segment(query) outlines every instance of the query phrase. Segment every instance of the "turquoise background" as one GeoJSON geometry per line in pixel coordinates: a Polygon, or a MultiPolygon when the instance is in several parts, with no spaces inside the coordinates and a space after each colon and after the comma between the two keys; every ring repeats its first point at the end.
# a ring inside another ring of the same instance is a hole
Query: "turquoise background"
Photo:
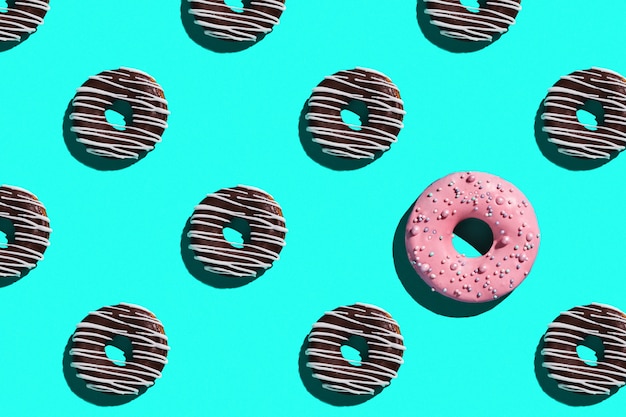
{"type": "Polygon", "coordinates": [[[598,404],[586,407],[565,406],[542,391],[534,372],[535,349],[548,324],[563,310],[596,301],[626,309],[623,239],[626,227],[619,214],[626,201],[620,182],[626,171],[626,159],[618,158],[594,170],[572,171],[552,163],[539,151],[534,134],[535,114],[549,87],[563,75],[595,65],[626,73],[626,56],[621,50],[626,2],[606,0],[601,7],[584,0],[524,1],[515,26],[491,47],[461,55],[438,48],[426,39],[416,21],[416,1],[288,1],[280,25],[259,44],[238,53],[220,54],[203,48],[191,40],[182,26],[179,1],[113,0],[106,2],[53,0],[43,26],[23,44],[0,54],[3,108],[0,114],[0,182],[23,187],[35,193],[47,207],[53,231],[45,259],[25,278],[0,290],[0,408],[6,416],[239,416],[348,416],[411,415],[437,416],[620,415],[626,407],[626,392],[621,392],[598,404]],[[441,316],[414,301],[398,278],[392,252],[394,235],[403,215],[426,186],[448,173],[464,170],[491,171],[518,186],[534,205],[543,235],[539,255],[529,278],[506,300],[483,314],[466,318],[441,316]],[[162,378],[138,399],[117,407],[99,407],[81,399],[67,387],[62,364],[65,346],[77,323],[91,310],[124,301],[139,304],[153,311],[163,323],[172,346],[162,378]],[[163,141],[143,161],[119,171],[96,171],[73,158],[64,144],[62,128],[64,113],[76,90],[90,75],[124,65],[151,73],[164,89],[171,113],[163,141]],[[313,323],[326,311],[353,302],[373,303],[389,311],[401,326],[407,348],[399,376],[381,394],[355,407],[336,407],[321,401],[305,390],[298,371],[299,350],[313,323]],[[281,204],[289,230],[280,260],[261,278],[241,288],[219,289],[204,284],[188,273],[180,253],[181,233],[195,205],[209,192],[242,183],[263,188],[281,204]],[[358,171],[334,171],[318,164],[306,155],[297,136],[300,113],[313,88],[327,75],[359,65],[385,72],[399,86],[407,112],[399,139],[383,157],[358,171]]]}

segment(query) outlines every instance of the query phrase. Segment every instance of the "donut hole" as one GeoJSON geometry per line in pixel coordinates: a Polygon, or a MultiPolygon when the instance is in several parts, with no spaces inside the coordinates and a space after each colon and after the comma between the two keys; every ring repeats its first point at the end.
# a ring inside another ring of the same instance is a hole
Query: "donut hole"
{"type": "Polygon", "coordinates": [[[361,366],[362,362],[366,360],[368,352],[368,348],[367,341],[363,337],[356,335],[352,335],[346,342],[341,345],[340,350],[343,357],[350,365],[355,366],[361,366]]]}
{"type": "Polygon", "coordinates": [[[360,131],[363,125],[367,123],[368,117],[368,112],[367,105],[363,102],[359,100],[353,100],[348,103],[348,105],[344,108],[340,112],[343,123],[347,125],[351,129],[356,131],[360,131]]]}
{"type": "Polygon", "coordinates": [[[105,108],[105,117],[107,121],[113,128],[117,130],[122,131],[126,130],[126,126],[131,123],[133,114],[131,104],[126,101],[122,100],[116,100],[109,106],[105,108]]]}
{"type": "Polygon", "coordinates": [[[577,344],[576,350],[578,357],[587,365],[596,367],[599,361],[602,361],[604,357],[604,345],[601,339],[594,335],[588,335],[578,346],[577,344]]]}
{"type": "Polygon", "coordinates": [[[601,103],[595,100],[587,100],[583,105],[583,106],[576,111],[576,115],[578,120],[587,130],[596,131],[598,126],[603,123],[604,119],[604,110],[601,103]]]}
{"type": "Polygon", "coordinates": [[[227,243],[236,248],[243,248],[244,244],[250,243],[251,237],[251,231],[249,223],[245,220],[240,218],[234,218],[222,229],[222,233],[227,243]]]}
{"type": "Polygon", "coordinates": [[[128,337],[120,335],[116,335],[112,340],[105,345],[105,353],[108,359],[112,361],[115,365],[120,366],[126,366],[127,362],[131,361],[132,357],[132,343],[128,337]]]}
{"type": "Polygon", "coordinates": [[[13,223],[8,219],[0,218],[0,249],[7,248],[9,244],[15,240],[15,229],[13,223]]]}
{"type": "Polygon", "coordinates": [[[224,0],[224,3],[233,11],[237,13],[243,13],[246,6],[247,1],[243,0],[224,0]]]}
{"type": "Polygon", "coordinates": [[[493,233],[489,225],[485,222],[476,218],[469,218],[463,220],[457,224],[453,231],[453,235],[452,242],[454,247],[457,252],[468,257],[479,257],[484,255],[489,251],[493,244],[494,240],[493,233]]]}
{"type": "Polygon", "coordinates": [[[483,6],[482,5],[480,0],[460,0],[460,3],[469,11],[473,13],[477,13],[481,10],[478,9],[483,6]]]}

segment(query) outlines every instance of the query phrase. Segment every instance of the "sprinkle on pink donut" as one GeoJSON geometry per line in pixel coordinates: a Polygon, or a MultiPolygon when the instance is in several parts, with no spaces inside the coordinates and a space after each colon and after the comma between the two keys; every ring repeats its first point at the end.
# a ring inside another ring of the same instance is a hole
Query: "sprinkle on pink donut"
{"type": "Polygon", "coordinates": [[[432,289],[446,296],[463,302],[476,303],[494,300],[513,291],[528,275],[536,257],[539,244],[539,228],[534,210],[522,192],[510,183],[496,176],[480,172],[465,172],[451,174],[434,182],[419,196],[410,214],[406,228],[405,241],[408,257],[417,273],[432,289]],[[493,242],[489,250],[482,256],[468,257],[457,252],[452,241],[454,228],[463,221],[470,218],[479,219],[486,223],[493,233],[493,242]]]}

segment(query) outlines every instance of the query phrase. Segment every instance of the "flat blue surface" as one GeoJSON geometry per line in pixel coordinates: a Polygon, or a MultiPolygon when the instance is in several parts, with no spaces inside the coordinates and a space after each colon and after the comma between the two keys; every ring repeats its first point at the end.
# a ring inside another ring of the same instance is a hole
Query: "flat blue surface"
{"type": "Polygon", "coordinates": [[[417,24],[415,1],[288,1],[279,26],[260,43],[239,53],[219,54],[192,42],[181,23],[180,3],[142,0],[97,2],[53,0],[44,25],[23,44],[0,54],[3,106],[0,115],[0,182],[23,187],[35,193],[47,207],[53,231],[45,259],[24,279],[0,289],[0,408],[5,416],[372,416],[413,414],[427,416],[604,416],[624,414],[626,390],[594,406],[572,408],[543,393],[534,372],[535,350],[548,325],[562,310],[596,301],[626,309],[623,246],[626,224],[619,219],[626,200],[622,188],[626,159],[622,156],[595,170],[571,171],[552,163],[539,151],[534,134],[535,114],[549,87],[563,75],[595,65],[626,73],[626,56],[621,49],[626,2],[609,0],[599,6],[583,0],[525,1],[515,26],[491,47],[463,55],[441,49],[427,40],[417,24]],[[402,217],[425,187],[445,174],[463,170],[487,171],[509,180],[524,192],[536,209],[543,238],[537,261],[529,277],[509,298],[483,314],[463,319],[438,315],[415,301],[404,288],[394,266],[393,239],[402,217]],[[98,407],[73,394],[65,381],[62,363],[65,346],[77,323],[91,310],[124,301],[143,305],[161,318],[172,347],[162,379],[136,400],[116,407],[98,407]],[[240,183],[268,190],[282,206],[289,231],[280,260],[261,278],[237,289],[219,289],[203,284],[188,272],[180,255],[181,233],[194,207],[207,193],[240,183]],[[399,376],[381,394],[358,406],[336,407],[320,401],[305,389],[298,373],[299,350],[313,323],[327,310],[356,302],[374,303],[389,311],[400,324],[407,348],[399,376]],[[327,75],[359,65],[385,72],[399,86],[407,112],[399,139],[383,157],[358,171],[335,171],[320,165],[306,155],[298,137],[299,114],[313,87],[327,75]],[[119,171],[101,172],[77,162],[65,146],[62,129],[64,113],[77,88],[92,74],[124,66],[148,71],[163,87],[172,113],[162,141],[143,161],[119,171]]]}

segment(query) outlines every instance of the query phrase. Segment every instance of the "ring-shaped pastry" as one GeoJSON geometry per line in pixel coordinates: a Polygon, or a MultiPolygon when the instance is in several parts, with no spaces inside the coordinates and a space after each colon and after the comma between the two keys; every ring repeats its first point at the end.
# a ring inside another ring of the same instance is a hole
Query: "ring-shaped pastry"
{"type": "Polygon", "coordinates": [[[167,103],[162,89],[152,77],[146,73],[135,69],[120,68],[116,70],[108,70],[91,77],[79,88],[72,102],[72,111],[69,117],[71,124],[70,130],[76,134],[76,140],[84,145],[88,153],[113,160],[127,160],[138,159],[153,149],[161,141],[161,137],[167,126],[167,120],[169,113],[167,103]],[[108,110],[114,110],[123,115],[126,120],[126,125],[108,123],[105,113],[108,110]]]}
{"type": "Polygon", "coordinates": [[[0,219],[7,222],[6,226],[7,244],[6,248],[0,248],[0,277],[6,277],[19,278],[26,272],[36,267],[38,261],[43,260],[43,255],[49,244],[49,237],[51,232],[49,220],[45,208],[35,195],[21,188],[2,184],[0,188],[0,219]]]}
{"type": "Polygon", "coordinates": [[[285,0],[255,0],[243,2],[243,7],[229,6],[222,0],[189,0],[189,13],[193,15],[195,23],[203,28],[205,35],[221,40],[237,42],[254,42],[272,31],[273,27],[279,23],[279,19],[285,8],[285,0]]]}
{"type": "Polygon", "coordinates": [[[316,322],[308,336],[305,354],[307,358],[307,365],[312,371],[312,376],[320,381],[323,388],[333,392],[352,395],[373,395],[390,384],[391,380],[397,377],[398,370],[403,361],[403,355],[405,348],[399,326],[389,313],[374,305],[357,303],[353,305],[340,307],[326,313],[316,322]],[[354,338],[359,338],[366,343],[361,360],[356,363],[343,357],[341,350],[342,346],[349,345],[354,338]]]}
{"type": "Polygon", "coordinates": [[[493,0],[485,1],[478,7],[464,6],[460,0],[423,0],[425,4],[425,12],[430,18],[430,22],[438,28],[441,35],[457,40],[475,42],[490,42],[507,31],[509,27],[515,23],[515,19],[521,8],[521,0],[493,0]]]}
{"type": "Polygon", "coordinates": [[[353,160],[373,159],[389,149],[391,145],[397,141],[397,137],[403,126],[402,122],[405,112],[399,90],[386,75],[372,69],[356,68],[338,72],[325,78],[314,90],[308,101],[307,126],[306,130],[311,133],[313,142],[320,145],[324,153],[334,156],[353,160]],[[361,118],[362,124],[358,126],[343,122],[341,111],[353,109],[361,118]]]}
{"type": "Polygon", "coordinates": [[[206,196],[195,208],[190,220],[190,228],[188,233],[189,247],[194,254],[194,258],[203,264],[206,271],[223,276],[240,277],[255,277],[271,267],[274,261],[279,260],[279,254],[285,245],[285,236],[287,231],[281,208],[271,195],[255,187],[239,185],[232,188],[225,188],[206,196]],[[223,230],[228,227],[238,231],[243,235],[243,244],[240,246],[226,240],[223,230]]]}
{"type": "Polygon", "coordinates": [[[43,23],[45,15],[50,9],[48,0],[19,0],[7,2],[9,7],[0,8],[0,42],[20,42],[26,37],[35,32],[39,26],[43,23]]]}
{"type": "Polygon", "coordinates": [[[125,303],[103,307],[90,313],[78,325],[71,339],[71,348],[69,352],[71,359],[70,366],[76,369],[78,377],[86,383],[87,388],[102,393],[120,395],[136,395],[154,384],[155,380],[161,377],[161,372],[167,362],[167,355],[169,348],[163,326],[153,313],[141,306],[125,303]],[[126,360],[122,361],[109,358],[105,350],[107,346],[116,346],[120,338],[131,345],[126,347],[130,352],[125,352],[126,360]]]}
{"type": "Polygon", "coordinates": [[[543,104],[545,110],[541,116],[543,123],[543,130],[548,136],[548,141],[554,143],[561,154],[586,159],[609,159],[626,148],[626,78],[615,72],[607,69],[595,68],[576,71],[559,79],[549,90],[543,104]],[[578,118],[577,113],[580,109],[588,111],[596,116],[597,126],[582,123],[578,118]]]}
{"type": "Polygon", "coordinates": [[[477,172],[462,172],[448,175],[436,181],[426,188],[416,201],[408,220],[405,233],[405,243],[408,257],[417,273],[433,290],[453,299],[465,302],[487,302],[510,293],[526,278],[536,257],[539,246],[539,228],[534,210],[523,193],[510,183],[494,175],[477,172]],[[492,233],[492,242],[485,254],[477,257],[468,257],[457,252],[452,241],[456,226],[469,219],[476,219],[486,224],[492,233]]]}
{"type": "Polygon", "coordinates": [[[542,366],[547,369],[549,377],[558,382],[558,387],[563,390],[586,395],[609,395],[626,384],[626,315],[614,307],[597,303],[575,307],[561,314],[549,325],[544,337],[544,346],[541,352],[543,359],[542,366]],[[576,348],[581,345],[594,348],[597,360],[591,362],[580,359],[576,348]]]}

